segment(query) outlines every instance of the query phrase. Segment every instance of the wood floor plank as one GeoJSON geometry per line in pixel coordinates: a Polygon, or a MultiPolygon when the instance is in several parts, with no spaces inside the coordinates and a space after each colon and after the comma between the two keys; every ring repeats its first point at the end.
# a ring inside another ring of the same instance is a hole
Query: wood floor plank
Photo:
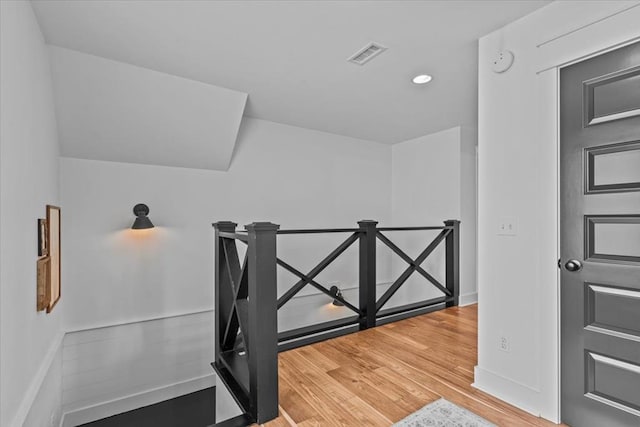
{"type": "MultiPolygon", "coordinates": [[[[334,398],[339,391],[340,387],[335,385],[331,389],[329,382],[321,376],[316,374],[313,370],[302,370],[294,364],[295,355],[291,355],[287,363],[286,358],[287,371],[280,377],[296,388],[306,402],[312,406],[325,418],[329,424],[339,426],[351,426],[358,425],[359,420],[337,402],[334,398]]],[[[318,416],[314,418],[319,420],[318,416]]]]}
{"type": "Polygon", "coordinates": [[[354,394],[382,413],[385,417],[394,422],[404,417],[410,410],[400,407],[393,398],[397,396],[388,396],[386,390],[375,387],[370,382],[363,379],[360,372],[350,367],[346,366],[337,369],[329,373],[335,380],[347,388],[354,394]]]}
{"type": "Polygon", "coordinates": [[[327,395],[331,398],[331,402],[326,402],[334,411],[345,412],[350,415],[345,418],[354,418],[358,423],[365,422],[371,425],[382,426],[388,426],[389,420],[381,414],[373,407],[368,405],[359,397],[354,397],[350,391],[332,378],[329,373],[318,367],[302,354],[297,352],[291,352],[288,354],[283,354],[282,357],[288,368],[294,370],[299,374],[311,381],[327,395]]]}
{"type": "Polygon", "coordinates": [[[286,411],[293,421],[299,424],[307,420],[313,419],[316,417],[322,417],[320,413],[318,413],[312,405],[306,403],[304,397],[296,390],[295,386],[290,385],[286,378],[287,377],[286,373],[287,371],[280,367],[279,390],[279,402],[281,407],[286,411]]]}
{"type": "Polygon", "coordinates": [[[375,350],[370,352],[372,358],[384,359],[387,360],[388,366],[399,375],[401,375],[433,391],[442,397],[450,401],[468,409],[484,417],[500,426],[511,426],[515,425],[528,426],[535,425],[529,422],[520,422],[515,415],[505,414],[497,405],[493,405],[488,401],[483,401],[482,396],[478,396],[476,391],[470,387],[467,389],[461,388],[441,377],[441,373],[429,372],[415,367],[415,359],[407,359],[401,360],[387,354],[375,350]]]}
{"type": "Polygon", "coordinates": [[[381,367],[379,364],[377,364],[371,359],[365,357],[361,357],[359,353],[355,352],[348,352],[345,348],[341,348],[339,345],[341,339],[346,337],[342,337],[337,339],[322,342],[312,345],[317,349],[325,356],[335,361],[340,366],[356,365],[371,370],[381,367]]]}
{"type": "Polygon", "coordinates": [[[281,353],[279,361],[280,401],[282,412],[286,412],[288,420],[281,416],[277,424],[267,423],[268,427],[297,426],[301,427],[320,426],[366,426],[385,427],[409,415],[423,406],[442,397],[483,417],[499,426],[512,427],[547,427],[555,424],[529,414],[471,386],[474,367],[477,363],[477,305],[454,307],[423,315],[281,353]]]}
{"type": "MultiPolygon", "coordinates": [[[[515,416],[522,417],[527,420],[530,415],[505,403],[487,394],[470,387],[472,377],[454,370],[450,370],[451,365],[439,364],[434,361],[437,357],[435,353],[420,354],[404,351],[392,345],[384,347],[385,351],[380,351],[381,344],[380,340],[369,342],[362,336],[361,346],[368,349],[371,358],[380,362],[386,360],[400,362],[406,367],[413,371],[416,366],[421,366],[420,372],[414,371],[410,376],[414,379],[417,375],[421,380],[435,388],[443,397],[447,398],[448,393],[452,392],[465,394],[495,409],[506,408],[515,416]]],[[[545,420],[544,425],[550,425],[545,420]]]]}
{"type": "Polygon", "coordinates": [[[459,366],[456,359],[436,354],[435,352],[412,353],[406,352],[403,348],[395,346],[392,342],[381,339],[367,341],[361,340],[360,347],[370,352],[378,349],[381,342],[389,344],[381,357],[378,358],[372,357],[373,359],[383,361],[385,356],[395,357],[395,358],[413,366],[419,366],[424,369],[428,369],[434,372],[445,376],[445,380],[449,375],[459,376],[461,380],[470,384],[473,380],[473,376],[468,372],[457,369],[459,366]]]}
{"type": "Polygon", "coordinates": [[[421,406],[425,405],[439,399],[439,395],[431,390],[401,375],[399,375],[388,367],[377,368],[375,372],[379,375],[399,385],[411,395],[419,398],[421,402],[421,406]]]}
{"type": "Polygon", "coordinates": [[[313,346],[307,346],[297,349],[295,353],[300,354],[312,363],[326,372],[340,367],[340,365],[333,360],[327,357],[323,354],[316,348],[313,346]]]}
{"type": "Polygon", "coordinates": [[[369,405],[358,396],[354,396],[348,389],[343,387],[330,376],[328,371],[324,371],[319,368],[305,355],[300,355],[299,360],[293,359],[293,366],[301,372],[306,375],[318,385],[338,404],[342,406],[357,418],[362,425],[373,425],[382,427],[389,425],[390,420],[384,416],[374,407],[369,405]]]}

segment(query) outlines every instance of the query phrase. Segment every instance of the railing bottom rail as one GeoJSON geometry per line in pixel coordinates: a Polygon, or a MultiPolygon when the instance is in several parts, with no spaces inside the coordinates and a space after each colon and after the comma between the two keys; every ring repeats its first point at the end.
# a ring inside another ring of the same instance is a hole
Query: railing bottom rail
{"type": "Polygon", "coordinates": [[[352,316],[347,318],[326,322],[319,324],[286,331],[279,334],[278,350],[281,352],[329,339],[359,331],[359,322],[360,318],[357,316],[352,316]]]}
{"type": "MultiPolygon", "coordinates": [[[[279,341],[278,348],[279,352],[286,351],[319,342],[357,332],[361,330],[358,325],[359,321],[358,315],[351,317],[295,329],[286,331],[279,334],[279,341]]],[[[444,296],[415,303],[407,304],[382,310],[376,315],[376,326],[386,324],[446,308],[446,304],[454,300],[454,298],[444,296]]]]}
{"type": "Polygon", "coordinates": [[[454,300],[454,297],[439,297],[428,300],[404,305],[379,311],[377,317],[377,325],[385,324],[420,315],[446,308],[446,304],[454,300]]]}

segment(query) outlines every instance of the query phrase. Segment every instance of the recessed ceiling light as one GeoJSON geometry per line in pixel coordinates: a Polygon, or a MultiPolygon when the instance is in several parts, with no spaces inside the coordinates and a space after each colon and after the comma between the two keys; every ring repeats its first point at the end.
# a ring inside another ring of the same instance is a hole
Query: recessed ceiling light
{"type": "Polygon", "coordinates": [[[414,84],[424,84],[430,82],[432,79],[433,78],[429,75],[425,74],[421,74],[414,77],[412,81],[413,81],[414,84]]]}

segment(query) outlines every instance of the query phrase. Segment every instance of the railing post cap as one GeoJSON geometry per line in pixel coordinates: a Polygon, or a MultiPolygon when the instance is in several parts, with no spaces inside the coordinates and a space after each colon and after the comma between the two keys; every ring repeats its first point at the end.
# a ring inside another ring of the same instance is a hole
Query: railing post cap
{"type": "Polygon", "coordinates": [[[445,226],[446,225],[450,225],[459,224],[462,222],[459,220],[455,220],[451,219],[453,220],[448,220],[444,221],[445,226]]]}
{"type": "Polygon", "coordinates": [[[230,221],[219,221],[212,224],[213,227],[218,229],[225,228],[232,228],[235,230],[237,223],[230,221]]]}
{"type": "Polygon", "coordinates": [[[280,227],[280,225],[269,222],[253,222],[253,223],[244,226],[247,231],[255,232],[272,231],[277,231],[280,227]]]}
{"type": "Polygon", "coordinates": [[[378,221],[374,220],[362,220],[358,221],[358,223],[361,227],[364,226],[378,225],[378,221]]]}

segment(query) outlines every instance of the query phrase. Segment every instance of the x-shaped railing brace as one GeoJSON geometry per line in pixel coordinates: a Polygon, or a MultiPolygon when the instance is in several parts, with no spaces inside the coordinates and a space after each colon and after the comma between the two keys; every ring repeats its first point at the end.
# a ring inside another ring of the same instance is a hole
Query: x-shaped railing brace
{"type": "Polygon", "coordinates": [[[233,294],[233,303],[226,322],[226,326],[221,345],[223,349],[228,350],[231,346],[235,350],[235,344],[237,340],[237,332],[239,331],[242,337],[246,349],[248,346],[247,341],[247,337],[244,332],[246,325],[242,325],[240,311],[238,304],[238,299],[246,299],[248,291],[248,277],[247,272],[248,252],[245,256],[241,270],[235,242],[225,238],[224,248],[227,271],[229,281],[233,294]]]}
{"type": "MultiPolygon", "coordinates": [[[[333,295],[330,291],[320,284],[314,280],[310,275],[306,275],[302,273],[296,269],[285,262],[277,258],[277,263],[288,271],[297,276],[301,279],[299,283],[305,283],[302,285],[310,284],[333,299],[337,300],[358,314],[360,314],[360,310],[351,304],[343,298],[337,295],[333,295]]],[[[288,301],[281,302],[282,297],[278,302],[278,309],[288,301]]]]}
{"type": "Polygon", "coordinates": [[[278,309],[280,308],[292,298],[306,285],[310,284],[333,299],[337,300],[352,310],[359,315],[361,315],[360,310],[341,297],[336,295],[332,295],[330,291],[313,279],[319,274],[339,256],[355,242],[359,239],[358,233],[354,233],[342,243],[306,275],[302,273],[287,263],[278,258],[276,263],[301,279],[291,288],[280,297],[277,304],[278,309]]]}
{"type": "Polygon", "coordinates": [[[448,296],[452,296],[452,292],[445,287],[436,279],[420,266],[426,259],[445,238],[451,231],[449,228],[441,231],[438,235],[415,260],[410,257],[398,247],[379,231],[376,232],[377,237],[406,262],[410,265],[379,299],[376,304],[376,313],[380,310],[414,272],[417,271],[431,283],[448,296]]]}

